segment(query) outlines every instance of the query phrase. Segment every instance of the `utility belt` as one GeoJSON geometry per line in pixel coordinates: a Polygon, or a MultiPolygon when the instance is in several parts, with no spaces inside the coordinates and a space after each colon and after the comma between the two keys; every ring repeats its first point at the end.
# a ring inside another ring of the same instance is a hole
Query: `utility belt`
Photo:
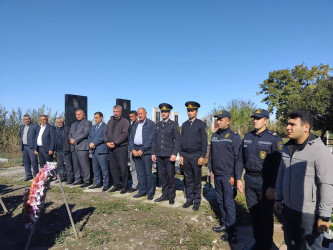
{"type": "Polygon", "coordinates": [[[247,170],[246,169],[246,174],[248,174],[253,177],[262,177],[262,173],[260,172],[254,172],[247,170]]]}

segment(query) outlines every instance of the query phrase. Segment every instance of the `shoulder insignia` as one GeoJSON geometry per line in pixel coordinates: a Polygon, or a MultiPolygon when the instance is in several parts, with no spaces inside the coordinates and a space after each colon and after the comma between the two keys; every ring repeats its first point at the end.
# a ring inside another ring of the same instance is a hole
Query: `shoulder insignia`
{"type": "Polygon", "coordinates": [[[278,134],[277,133],[270,130],[269,131],[268,133],[274,135],[272,136],[277,136],[278,134]]]}
{"type": "Polygon", "coordinates": [[[234,134],[238,134],[238,133],[232,130],[230,131],[234,134]]]}
{"type": "Polygon", "coordinates": [[[278,141],[277,146],[280,151],[282,151],[283,147],[283,142],[282,141],[278,141]]]}

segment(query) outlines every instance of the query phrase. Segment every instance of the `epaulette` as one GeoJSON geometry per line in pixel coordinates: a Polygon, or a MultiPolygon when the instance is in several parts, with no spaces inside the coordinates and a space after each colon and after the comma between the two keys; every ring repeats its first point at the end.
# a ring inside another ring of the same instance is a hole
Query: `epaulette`
{"type": "Polygon", "coordinates": [[[183,125],[187,122],[189,122],[189,120],[187,120],[184,122],[183,122],[182,126],[183,125]]]}
{"type": "Polygon", "coordinates": [[[169,123],[175,123],[175,121],[171,120],[169,120],[169,123]]]}
{"type": "Polygon", "coordinates": [[[231,131],[232,133],[237,135],[238,133],[232,130],[231,131]]]}
{"type": "Polygon", "coordinates": [[[275,136],[279,135],[277,133],[270,130],[269,129],[268,133],[274,136],[275,136]]]}

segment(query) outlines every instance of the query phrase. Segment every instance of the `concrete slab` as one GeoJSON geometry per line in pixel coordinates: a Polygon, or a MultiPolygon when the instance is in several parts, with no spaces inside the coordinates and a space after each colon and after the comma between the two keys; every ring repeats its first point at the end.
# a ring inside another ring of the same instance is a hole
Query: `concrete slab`
{"type": "Polygon", "coordinates": [[[8,163],[8,159],[2,158],[0,158],[0,163],[8,163]]]}

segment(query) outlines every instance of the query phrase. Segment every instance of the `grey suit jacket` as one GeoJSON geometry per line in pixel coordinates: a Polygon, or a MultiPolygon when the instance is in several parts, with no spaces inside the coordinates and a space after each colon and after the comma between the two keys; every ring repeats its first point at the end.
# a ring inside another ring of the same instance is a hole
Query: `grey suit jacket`
{"type": "Polygon", "coordinates": [[[71,124],[71,126],[69,134],[69,139],[73,139],[76,143],[76,145],[71,145],[71,152],[76,151],[82,151],[89,150],[88,138],[92,124],[91,122],[85,119],[83,119],[78,125],[78,121],[75,122],[71,124]]]}

